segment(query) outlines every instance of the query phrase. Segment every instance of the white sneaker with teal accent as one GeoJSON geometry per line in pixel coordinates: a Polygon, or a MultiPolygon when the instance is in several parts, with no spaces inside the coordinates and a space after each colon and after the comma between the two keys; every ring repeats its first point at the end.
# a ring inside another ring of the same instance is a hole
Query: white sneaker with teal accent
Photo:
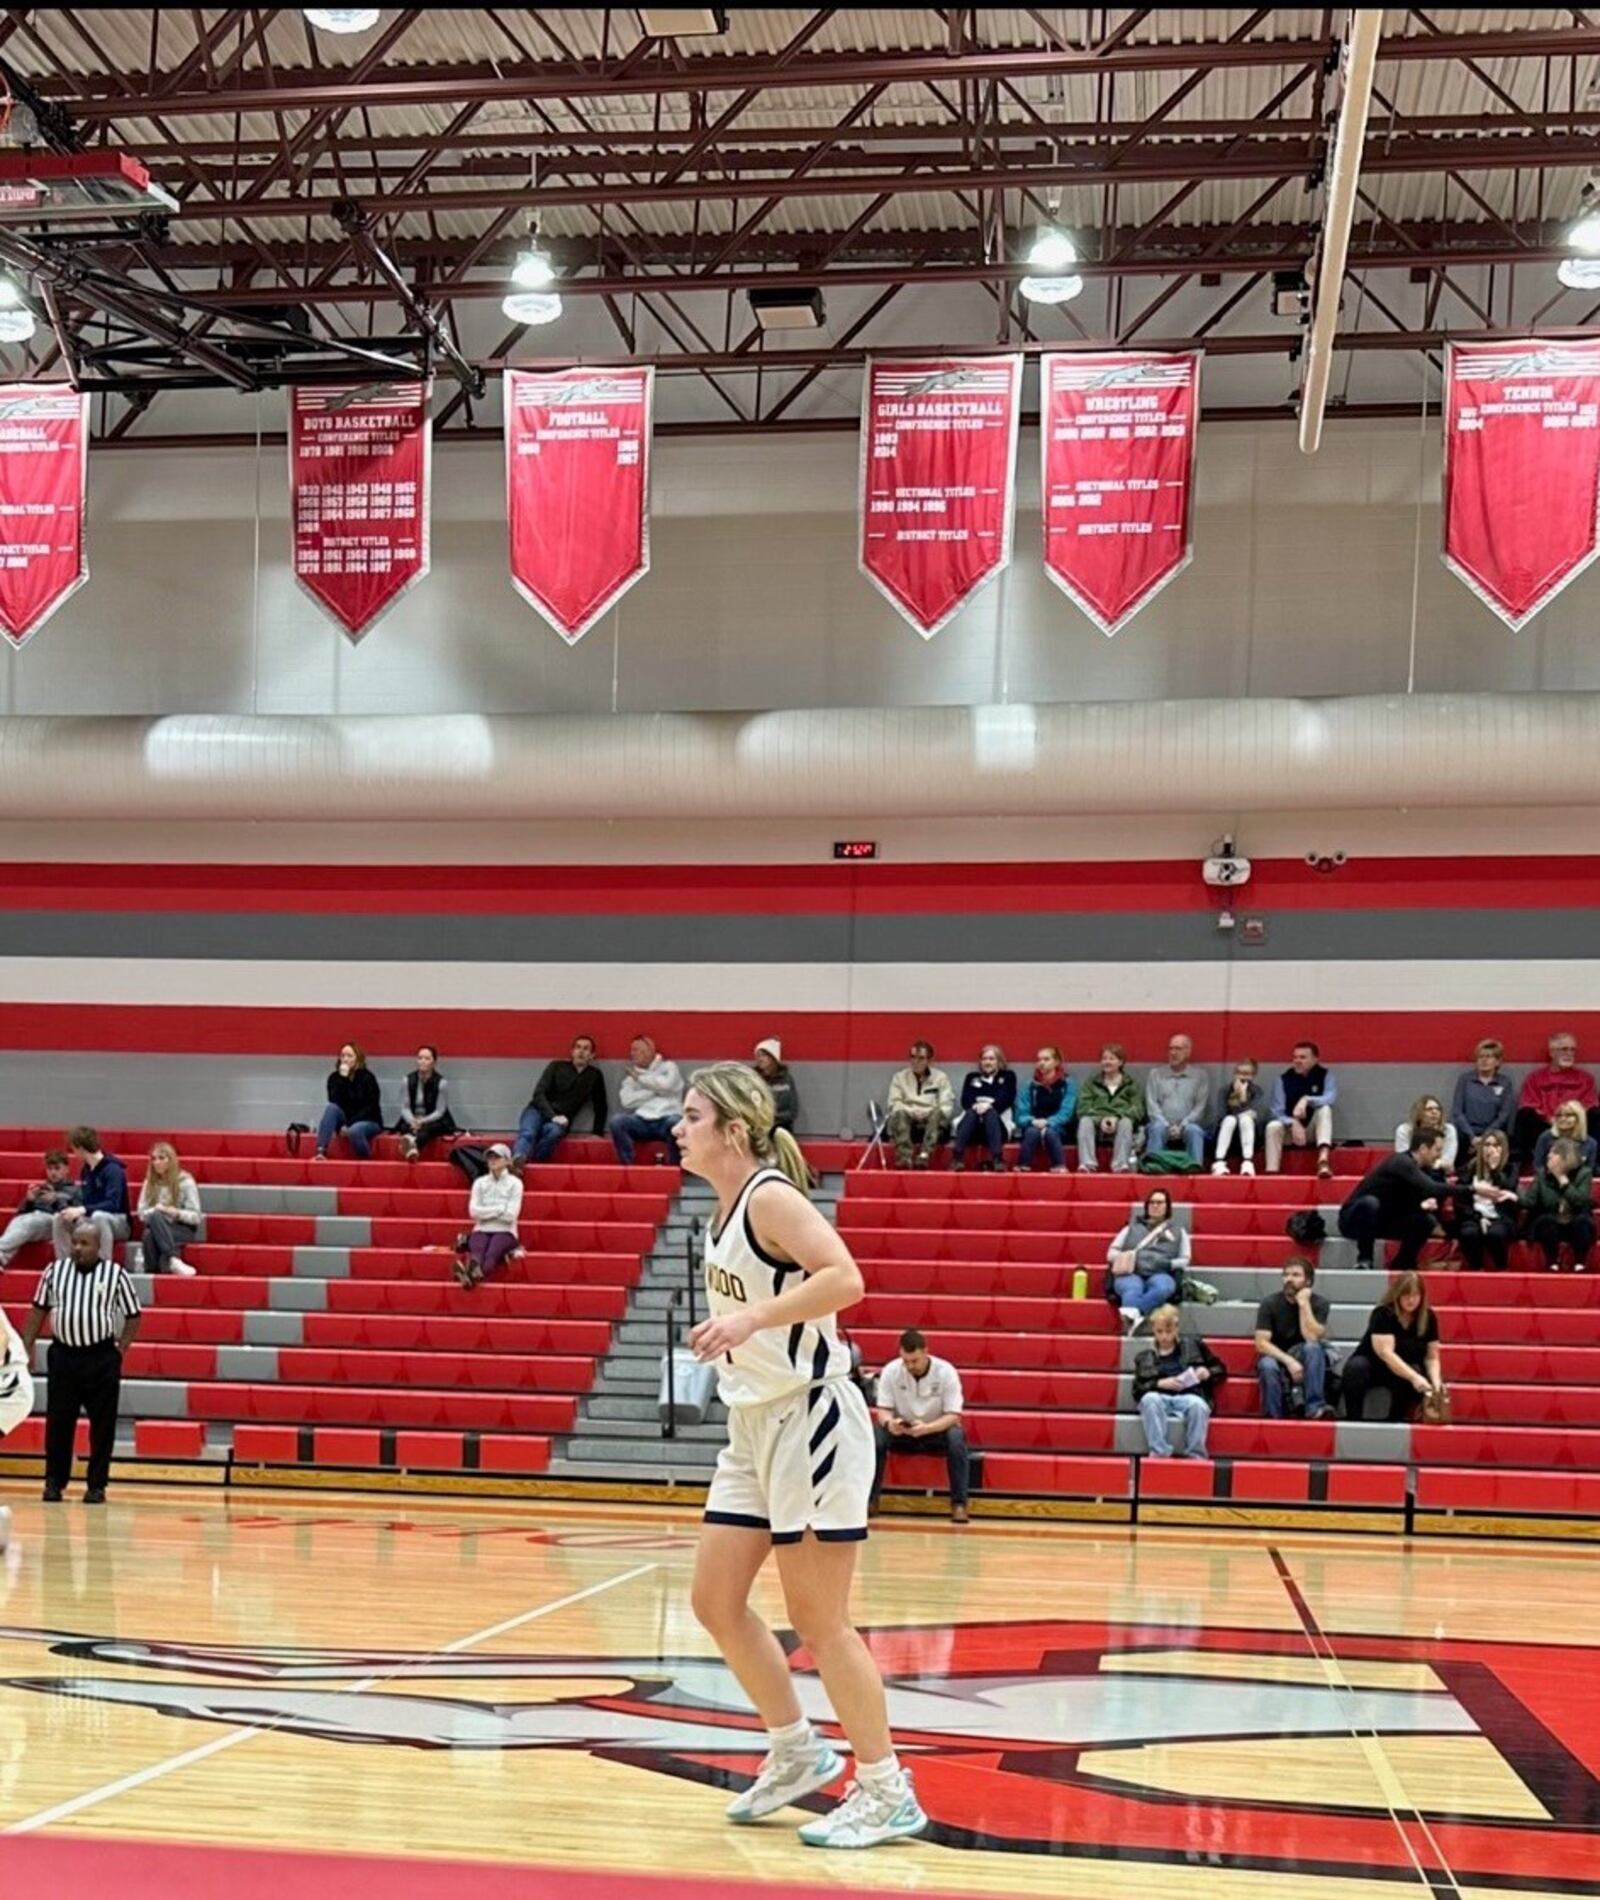
{"type": "Polygon", "coordinates": [[[730,1802],[725,1810],[728,1820],[739,1824],[755,1822],[831,1784],[843,1771],[845,1762],[829,1742],[819,1736],[813,1748],[768,1753],[754,1782],[730,1802]]]}
{"type": "Polygon", "coordinates": [[[843,1801],[827,1815],[799,1827],[799,1839],[808,1846],[836,1849],[863,1849],[920,1835],[928,1828],[928,1818],[916,1799],[911,1774],[903,1769],[898,1787],[885,1794],[877,1794],[857,1779],[850,1786],[843,1801]]]}

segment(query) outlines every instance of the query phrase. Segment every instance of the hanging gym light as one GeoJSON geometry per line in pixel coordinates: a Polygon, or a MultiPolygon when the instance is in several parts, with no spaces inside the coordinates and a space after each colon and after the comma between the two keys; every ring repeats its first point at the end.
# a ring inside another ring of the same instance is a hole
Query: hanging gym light
{"type": "MultiPolygon", "coordinates": [[[[558,273],[554,262],[540,241],[540,213],[534,209],[528,244],[520,253],[510,272],[511,289],[502,301],[502,312],[510,321],[529,326],[545,325],[557,320],[562,315],[562,299],[554,287],[558,281],[558,273]]],[[[529,193],[537,190],[537,158],[535,154],[530,165],[529,193]]]]}
{"type": "Polygon", "coordinates": [[[1083,292],[1084,280],[1071,269],[1078,261],[1078,251],[1073,241],[1057,222],[1060,206],[1060,190],[1048,192],[1047,207],[1051,221],[1036,230],[1025,260],[1030,269],[1019,285],[1022,296],[1028,301],[1043,304],[1060,304],[1071,300],[1083,292]]]}
{"type": "Polygon", "coordinates": [[[1566,234],[1571,254],[1558,265],[1558,279],[1565,287],[1582,291],[1600,290],[1600,184],[1592,177],[1584,191],[1579,215],[1566,234]]]}
{"type": "Polygon", "coordinates": [[[30,340],[36,332],[36,319],[15,279],[0,274],[0,343],[22,343],[30,340]]]}
{"type": "Polygon", "coordinates": [[[313,28],[333,34],[347,35],[365,32],[375,25],[380,18],[381,10],[376,8],[314,8],[302,10],[303,16],[313,28]]]}

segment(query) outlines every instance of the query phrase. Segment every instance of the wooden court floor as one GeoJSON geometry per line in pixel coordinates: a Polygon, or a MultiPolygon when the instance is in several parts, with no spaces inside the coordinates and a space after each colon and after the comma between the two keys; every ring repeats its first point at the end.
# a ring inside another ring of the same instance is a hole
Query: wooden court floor
{"type": "MultiPolygon", "coordinates": [[[[105,1511],[45,1506],[13,1487],[13,1545],[0,1564],[0,1829],[78,1851],[85,1842],[202,1843],[226,1850],[315,1851],[431,1862],[598,1871],[639,1892],[641,1875],[879,1890],[1034,1896],[1307,1896],[1600,1894],[1600,1561],[1592,1549],[1199,1531],[892,1524],[866,1546],[856,1608],[889,1680],[895,1727],[935,1826],[927,1842],[834,1856],[799,1846],[794,1810],[756,1828],[729,1828],[720,1811],[761,1754],[761,1737],[688,1611],[693,1519],[570,1507],[219,1496],[124,1486],[105,1511]]],[[[803,1701],[823,1712],[804,1652],[794,1652],[803,1701]]],[[[764,1608],[781,1621],[776,1589],[764,1578],[764,1608]]]]}

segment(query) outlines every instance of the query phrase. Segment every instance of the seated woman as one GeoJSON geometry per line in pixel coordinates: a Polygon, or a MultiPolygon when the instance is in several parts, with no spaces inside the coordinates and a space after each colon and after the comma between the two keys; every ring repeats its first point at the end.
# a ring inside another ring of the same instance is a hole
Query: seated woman
{"type": "Polygon", "coordinates": [[[1397,1422],[1411,1418],[1423,1396],[1442,1389],[1438,1322],[1428,1301],[1422,1276],[1414,1270],[1400,1274],[1373,1310],[1361,1342],[1342,1368],[1342,1393],[1347,1417],[1354,1422],[1364,1418],[1367,1394],[1376,1387],[1390,1394],[1389,1417],[1397,1422]]]}
{"type": "Polygon", "coordinates": [[[506,1259],[520,1252],[518,1226],[523,1197],[523,1182],[511,1169],[512,1155],[509,1145],[497,1142],[487,1149],[488,1172],[473,1181],[469,1199],[469,1216],[474,1224],[459,1246],[454,1276],[463,1287],[475,1287],[499,1269],[506,1259]]]}
{"type": "Polygon", "coordinates": [[[1529,1213],[1531,1238],[1543,1254],[1548,1270],[1557,1271],[1562,1246],[1570,1246],[1575,1271],[1584,1271],[1595,1240],[1592,1167],[1585,1164],[1579,1144],[1563,1136],[1552,1143],[1546,1153],[1543,1165],[1522,1192],[1521,1204],[1529,1213]]]}
{"type": "Polygon", "coordinates": [[[458,1131],[448,1104],[448,1084],[437,1068],[437,1049],[430,1045],[422,1045],[417,1049],[415,1069],[408,1073],[403,1084],[400,1116],[390,1131],[399,1137],[402,1159],[415,1161],[432,1142],[458,1131]]]}
{"type": "Polygon", "coordinates": [[[1098,1167],[1097,1142],[1102,1136],[1110,1142],[1112,1172],[1133,1172],[1135,1140],[1148,1118],[1143,1090],[1138,1081],[1126,1072],[1124,1047],[1114,1043],[1102,1047],[1099,1071],[1086,1079],[1079,1094],[1077,1143],[1079,1171],[1095,1171],[1098,1167]]]}
{"type": "Polygon", "coordinates": [[[1154,1189],[1145,1200],[1142,1212],[1127,1223],[1110,1243],[1107,1255],[1109,1280],[1130,1333],[1140,1328],[1155,1309],[1179,1297],[1182,1279],[1190,1259],[1189,1231],[1174,1220],[1170,1195],[1163,1189],[1154,1189]]]}
{"type": "Polygon", "coordinates": [[[161,1141],[152,1146],[137,1209],[143,1230],[143,1267],[149,1273],[170,1272],[179,1276],[194,1276],[197,1270],[182,1258],[182,1244],[198,1239],[204,1216],[194,1176],[183,1170],[177,1154],[171,1143],[161,1141]]]}
{"type": "Polygon", "coordinates": [[[1029,1172],[1042,1149],[1052,1173],[1065,1174],[1064,1143],[1076,1103],[1076,1085],[1064,1069],[1060,1049],[1051,1044],[1039,1049],[1036,1069],[1030,1081],[1023,1084],[1016,1099],[1015,1122],[1020,1138],[1019,1171],[1029,1172]]]}
{"type": "Polygon", "coordinates": [[[365,1055],[359,1046],[348,1042],[341,1047],[336,1064],[327,1081],[327,1102],[317,1130],[316,1159],[325,1161],[331,1140],[343,1130],[353,1154],[360,1159],[370,1159],[372,1141],[383,1129],[379,1082],[367,1067],[365,1055]]]}
{"type": "Polygon", "coordinates": [[[1154,1345],[1138,1353],[1134,1365],[1133,1394],[1140,1413],[1148,1454],[1159,1459],[1172,1455],[1169,1425],[1175,1419],[1182,1422],[1184,1439],[1183,1457],[1205,1458],[1209,1424],[1217,1390],[1227,1377],[1225,1365],[1198,1336],[1181,1337],[1179,1308],[1166,1303],[1150,1314],[1154,1345]]]}
{"type": "Polygon", "coordinates": [[[1550,1148],[1557,1139],[1569,1139],[1577,1145],[1582,1165],[1593,1171],[1597,1161],[1597,1142],[1587,1134],[1587,1112],[1583,1104],[1574,1099],[1559,1104],[1549,1128],[1538,1137],[1533,1150],[1533,1166],[1535,1177],[1543,1171],[1550,1148]]]}
{"type": "Polygon", "coordinates": [[[1442,1102],[1434,1095],[1424,1095],[1413,1102],[1407,1119],[1398,1124],[1395,1132],[1394,1153],[1410,1153],[1413,1130],[1420,1128],[1441,1130],[1444,1135],[1444,1147],[1438,1166],[1442,1176],[1455,1166],[1459,1140],[1458,1129],[1447,1119],[1442,1102]]]}
{"type": "Polygon", "coordinates": [[[1004,1115],[1014,1107],[1017,1095],[1016,1075],[1007,1067],[1003,1049],[995,1043],[982,1048],[978,1067],[964,1078],[961,1094],[961,1113],[952,1136],[952,1171],[962,1171],[967,1150],[981,1140],[987,1146],[988,1159],[979,1166],[990,1171],[1003,1170],[1002,1156],[1006,1135],[1004,1115]]]}
{"type": "Polygon", "coordinates": [[[1479,1139],[1475,1155],[1469,1156],[1457,1172],[1457,1182],[1471,1194],[1455,1196],[1456,1213],[1454,1231],[1465,1265],[1471,1270],[1506,1271],[1519,1211],[1518,1168],[1512,1156],[1509,1136],[1503,1130],[1490,1130],[1479,1139]]]}
{"type": "Polygon", "coordinates": [[[1229,1173],[1228,1156],[1236,1133],[1239,1141],[1241,1176],[1253,1176],[1256,1172],[1254,1160],[1257,1130],[1267,1107],[1265,1094],[1258,1081],[1258,1065],[1254,1058],[1245,1058],[1236,1064],[1230,1084],[1223,1094],[1212,1173],[1223,1177],[1229,1173]]]}

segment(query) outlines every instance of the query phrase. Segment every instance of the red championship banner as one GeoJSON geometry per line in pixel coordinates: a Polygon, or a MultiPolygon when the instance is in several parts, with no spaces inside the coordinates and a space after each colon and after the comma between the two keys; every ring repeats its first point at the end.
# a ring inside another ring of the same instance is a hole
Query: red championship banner
{"type": "Polygon", "coordinates": [[[1192,553],[1192,498],[1201,358],[1198,352],[1047,353],[1041,360],[1041,497],[1046,572],[1109,638],[1187,565],[1192,553]]]}
{"type": "Polygon", "coordinates": [[[0,387],[0,626],[14,645],[20,646],[89,578],[84,533],[89,398],[66,385],[22,384],[0,387]]]}
{"type": "Polygon", "coordinates": [[[1022,358],[1009,355],[868,360],[861,431],[860,566],[864,574],[926,639],[937,633],[1010,558],[1016,439],[1019,418],[1022,358]]]}
{"type": "Polygon", "coordinates": [[[649,569],[650,446],[654,371],[647,366],[609,371],[574,368],[553,372],[507,370],[505,397],[508,521],[513,586],[569,644],[575,644],[649,569]]]}
{"type": "Polygon", "coordinates": [[[390,607],[430,571],[431,385],[422,382],[369,383],[296,387],[291,391],[289,453],[294,571],[297,582],[356,640],[390,607]]]}
{"type": "Polygon", "coordinates": [[[1600,342],[1507,341],[1451,346],[1447,354],[1444,409],[1443,560],[1509,627],[1520,629],[1593,560],[1600,549],[1600,342]]]}

